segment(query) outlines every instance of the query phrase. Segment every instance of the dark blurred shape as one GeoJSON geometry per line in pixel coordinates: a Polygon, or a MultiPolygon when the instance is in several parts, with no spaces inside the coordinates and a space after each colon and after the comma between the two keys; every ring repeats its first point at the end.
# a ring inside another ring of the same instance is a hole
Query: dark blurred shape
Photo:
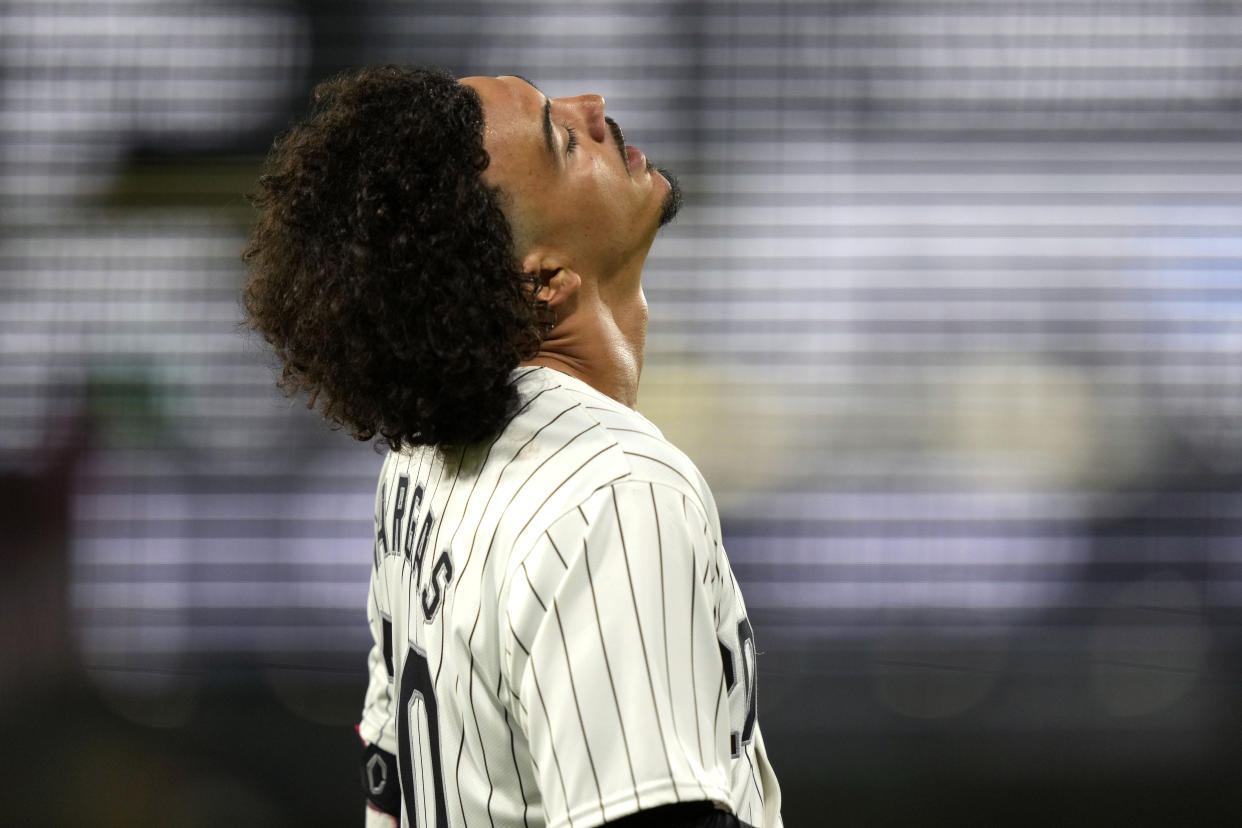
{"type": "Polygon", "coordinates": [[[69,609],[70,481],[86,437],[79,419],[57,435],[58,440],[29,453],[29,463],[0,469],[0,720],[12,707],[75,678],[78,661],[69,609]]]}

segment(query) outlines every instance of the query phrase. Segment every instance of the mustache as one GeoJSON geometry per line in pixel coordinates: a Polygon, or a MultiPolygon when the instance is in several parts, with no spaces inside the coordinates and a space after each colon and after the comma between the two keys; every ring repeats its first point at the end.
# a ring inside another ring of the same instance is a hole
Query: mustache
{"type": "Polygon", "coordinates": [[[625,150],[625,141],[623,132],[615,120],[606,115],[604,119],[611,132],[625,169],[628,173],[629,165],[625,150]]]}

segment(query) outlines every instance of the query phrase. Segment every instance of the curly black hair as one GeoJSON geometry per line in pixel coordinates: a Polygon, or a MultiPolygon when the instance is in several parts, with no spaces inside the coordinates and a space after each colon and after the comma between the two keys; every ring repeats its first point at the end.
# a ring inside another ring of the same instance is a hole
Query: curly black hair
{"type": "Polygon", "coordinates": [[[545,311],[535,299],[536,278],[518,269],[512,231],[501,209],[501,193],[481,180],[490,159],[483,147],[484,110],[476,93],[439,69],[386,65],[345,72],[315,87],[309,114],[276,139],[251,200],[260,215],[242,257],[249,271],[244,291],[245,324],[261,333],[284,364],[279,384],[288,396],[304,391],[327,419],[362,441],[380,435],[394,451],[408,445],[461,446],[498,432],[517,403],[509,372],[537,352],[546,324],[545,311]]]}

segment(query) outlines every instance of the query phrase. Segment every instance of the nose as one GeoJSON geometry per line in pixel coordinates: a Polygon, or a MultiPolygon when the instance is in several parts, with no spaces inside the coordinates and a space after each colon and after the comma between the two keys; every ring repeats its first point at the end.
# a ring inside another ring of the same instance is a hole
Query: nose
{"type": "Polygon", "coordinates": [[[605,109],[605,100],[601,95],[587,94],[561,100],[578,111],[581,115],[588,129],[588,133],[592,139],[598,142],[602,142],[606,140],[608,134],[604,119],[605,109]]]}

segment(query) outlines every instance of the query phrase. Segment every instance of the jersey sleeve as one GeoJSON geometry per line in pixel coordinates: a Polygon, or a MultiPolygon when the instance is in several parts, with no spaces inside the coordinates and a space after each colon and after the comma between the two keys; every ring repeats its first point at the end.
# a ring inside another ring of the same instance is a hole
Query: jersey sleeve
{"type": "Polygon", "coordinates": [[[397,751],[396,718],[395,714],[396,694],[393,677],[392,644],[392,629],[391,618],[381,606],[376,586],[377,572],[373,569],[367,615],[372,637],[372,645],[367,656],[368,684],[364,702],[363,713],[358,729],[359,734],[366,742],[377,744],[384,750],[395,755],[397,751]]]}
{"type": "Polygon", "coordinates": [[[385,564],[387,543],[382,517],[382,498],[386,495],[382,490],[377,492],[375,525],[376,531],[367,607],[367,618],[372,640],[372,644],[367,657],[368,681],[361,720],[358,726],[358,734],[368,743],[376,744],[382,749],[393,754],[397,754],[396,713],[397,692],[394,677],[392,613],[388,605],[385,564]]]}
{"type": "Polygon", "coordinates": [[[715,630],[719,581],[708,524],[693,497],[659,483],[625,481],[602,489],[552,524],[512,571],[504,604],[505,679],[511,696],[510,707],[534,759],[549,826],[594,825],[672,802],[706,800],[729,805],[729,724],[721,653],[715,630]]]}

